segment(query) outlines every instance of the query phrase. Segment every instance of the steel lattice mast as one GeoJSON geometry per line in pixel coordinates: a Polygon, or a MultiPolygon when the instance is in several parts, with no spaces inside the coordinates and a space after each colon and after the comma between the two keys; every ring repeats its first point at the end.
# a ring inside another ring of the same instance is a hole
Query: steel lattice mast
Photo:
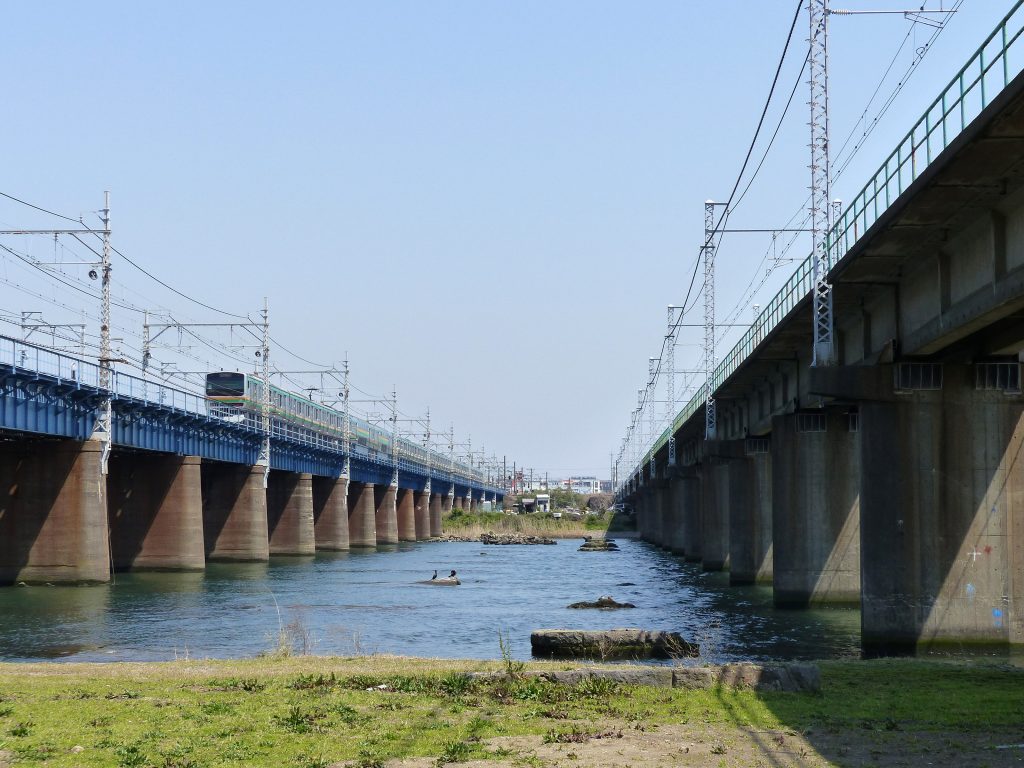
{"type": "Polygon", "coordinates": [[[101,314],[99,370],[99,388],[104,392],[92,438],[102,441],[101,462],[101,473],[106,476],[109,466],[109,459],[112,448],[112,413],[113,355],[111,341],[111,258],[110,235],[110,212],[109,191],[104,191],[104,207],[101,212],[103,228],[102,241],[101,282],[101,314]]]}
{"type": "Polygon", "coordinates": [[[674,434],[675,406],[675,349],[676,343],[675,310],[674,305],[668,305],[667,312],[668,321],[667,325],[666,346],[665,356],[666,360],[666,419],[668,423],[669,434],[668,441],[668,465],[673,467],[676,463],[676,448],[674,434]]]}
{"type": "Polygon", "coordinates": [[[343,438],[344,460],[342,475],[348,481],[351,476],[351,418],[349,400],[350,402],[350,376],[349,363],[346,356],[343,366],[343,389],[342,393],[343,399],[343,438]]]}
{"type": "Polygon", "coordinates": [[[271,459],[271,423],[270,410],[271,404],[270,377],[269,316],[269,307],[268,298],[264,297],[264,307],[261,313],[262,319],[262,339],[261,360],[262,364],[261,411],[261,427],[263,435],[259,456],[257,464],[264,466],[263,487],[268,488],[271,459]]]}
{"type": "Polygon", "coordinates": [[[650,471],[650,477],[653,481],[655,477],[655,455],[653,450],[657,436],[656,425],[655,398],[657,375],[658,358],[649,358],[649,378],[647,388],[649,435],[651,442],[650,471]]]}
{"type": "Polygon", "coordinates": [[[827,278],[829,267],[829,237],[832,227],[832,208],[830,199],[829,131],[828,118],[828,66],[827,43],[828,21],[828,0],[808,0],[810,34],[809,73],[811,201],[809,211],[812,240],[814,291],[813,297],[814,329],[813,365],[829,365],[835,362],[832,290],[827,278]]]}
{"type": "Polygon", "coordinates": [[[715,279],[714,272],[715,250],[714,201],[708,199],[705,203],[705,218],[704,271],[705,275],[704,296],[704,309],[705,327],[704,332],[705,402],[705,439],[714,439],[716,435],[717,421],[716,405],[711,381],[715,365],[715,279]]]}

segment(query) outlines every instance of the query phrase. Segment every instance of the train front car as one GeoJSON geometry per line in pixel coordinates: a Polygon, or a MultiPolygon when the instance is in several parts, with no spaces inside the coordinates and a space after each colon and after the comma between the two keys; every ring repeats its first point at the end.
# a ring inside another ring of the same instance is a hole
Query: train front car
{"type": "Polygon", "coordinates": [[[244,373],[220,371],[206,374],[206,397],[208,401],[210,415],[233,423],[242,423],[245,419],[246,394],[245,389],[246,377],[244,373]]]}

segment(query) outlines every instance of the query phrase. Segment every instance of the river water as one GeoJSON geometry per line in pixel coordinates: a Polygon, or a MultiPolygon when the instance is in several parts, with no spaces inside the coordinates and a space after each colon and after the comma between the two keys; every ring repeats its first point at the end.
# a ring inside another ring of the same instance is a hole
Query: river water
{"type": "Polygon", "coordinates": [[[678,631],[703,647],[706,657],[713,661],[853,657],[859,656],[859,611],[852,609],[776,610],[769,587],[729,587],[727,574],[704,574],[700,569],[639,540],[619,539],[620,553],[579,553],[580,540],[560,540],[555,546],[487,546],[477,543],[419,543],[362,552],[319,554],[314,558],[273,558],[269,564],[212,564],[202,573],[118,573],[114,584],[101,586],[0,588],[0,659],[99,661],[246,657],[273,649],[282,626],[312,653],[345,655],[373,652],[456,658],[498,658],[498,633],[507,636],[514,657],[529,658],[529,632],[542,628],[603,629],[628,626],[678,631]],[[567,609],[567,604],[608,594],[637,608],[614,612],[567,609]],[[441,576],[456,568],[463,583],[458,588],[420,585],[436,568],[441,576]]]}

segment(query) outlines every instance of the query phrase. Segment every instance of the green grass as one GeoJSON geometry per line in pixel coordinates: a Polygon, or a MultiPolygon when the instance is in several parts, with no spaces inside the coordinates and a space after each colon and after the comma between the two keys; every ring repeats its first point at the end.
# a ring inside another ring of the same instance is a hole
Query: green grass
{"type": "MultiPolygon", "coordinates": [[[[531,734],[549,741],[572,741],[580,729],[699,722],[765,728],[861,730],[936,730],[967,738],[993,729],[1018,727],[1024,706],[1024,671],[1015,668],[907,661],[833,662],[822,663],[824,689],[821,695],[767,694],[729,690],[691,691],[620,686],[597,680],[569,688],[526,676],[483,681],[466,678],[466,670],[502,670],[501,662],[452,662],[384,657],[350,659],[305,657],[291,659],[108,665],[0,665],[0,749],[12,754],[17,765],[195,768],[199,766],[323,766],[340,761],[367,767],[395,758],[423,756],[449,761],[486,757],[488,737],[531,734]]],[[[526,669],[568,667],[534,663],[526,669]]]]}

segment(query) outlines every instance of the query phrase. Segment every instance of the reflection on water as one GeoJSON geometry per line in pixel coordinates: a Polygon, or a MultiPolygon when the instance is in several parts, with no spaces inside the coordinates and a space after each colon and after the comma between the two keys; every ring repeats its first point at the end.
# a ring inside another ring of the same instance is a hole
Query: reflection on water
{"type": "Polygon", "coordinates": [[[380,652],[458,658],[497,658],[499,631],[508,633],[516,657],[529,657],[529,632],[541,628],[601,629],[625,625],[678,631],[701,644],[714,660],[849,657],[859,655],[859,611],[846,609],[775,610],[770,587],[728,587],[726,574],[710,574],[644,543],[626,539],[618,553],[580,553],[577,541],[564,540],[555,546],[486,546],[476,543],[404,544],[382,549],[319,554],[314,558],[274,558],[270,563],[210,564],[204,573],[118,573],[114,585],[80,587],[7,587],[0,589],[0,659],[145,660],[249,656],[273,648],[282,625],[308,630],[317,654],[380,652]],[[567,604],[605,594],[636,604],[635,610],[608,612],[566,609],[567,604]],[[416,584],[434,571],[457,570],[464,583],[455,589],[416,584]]]}

